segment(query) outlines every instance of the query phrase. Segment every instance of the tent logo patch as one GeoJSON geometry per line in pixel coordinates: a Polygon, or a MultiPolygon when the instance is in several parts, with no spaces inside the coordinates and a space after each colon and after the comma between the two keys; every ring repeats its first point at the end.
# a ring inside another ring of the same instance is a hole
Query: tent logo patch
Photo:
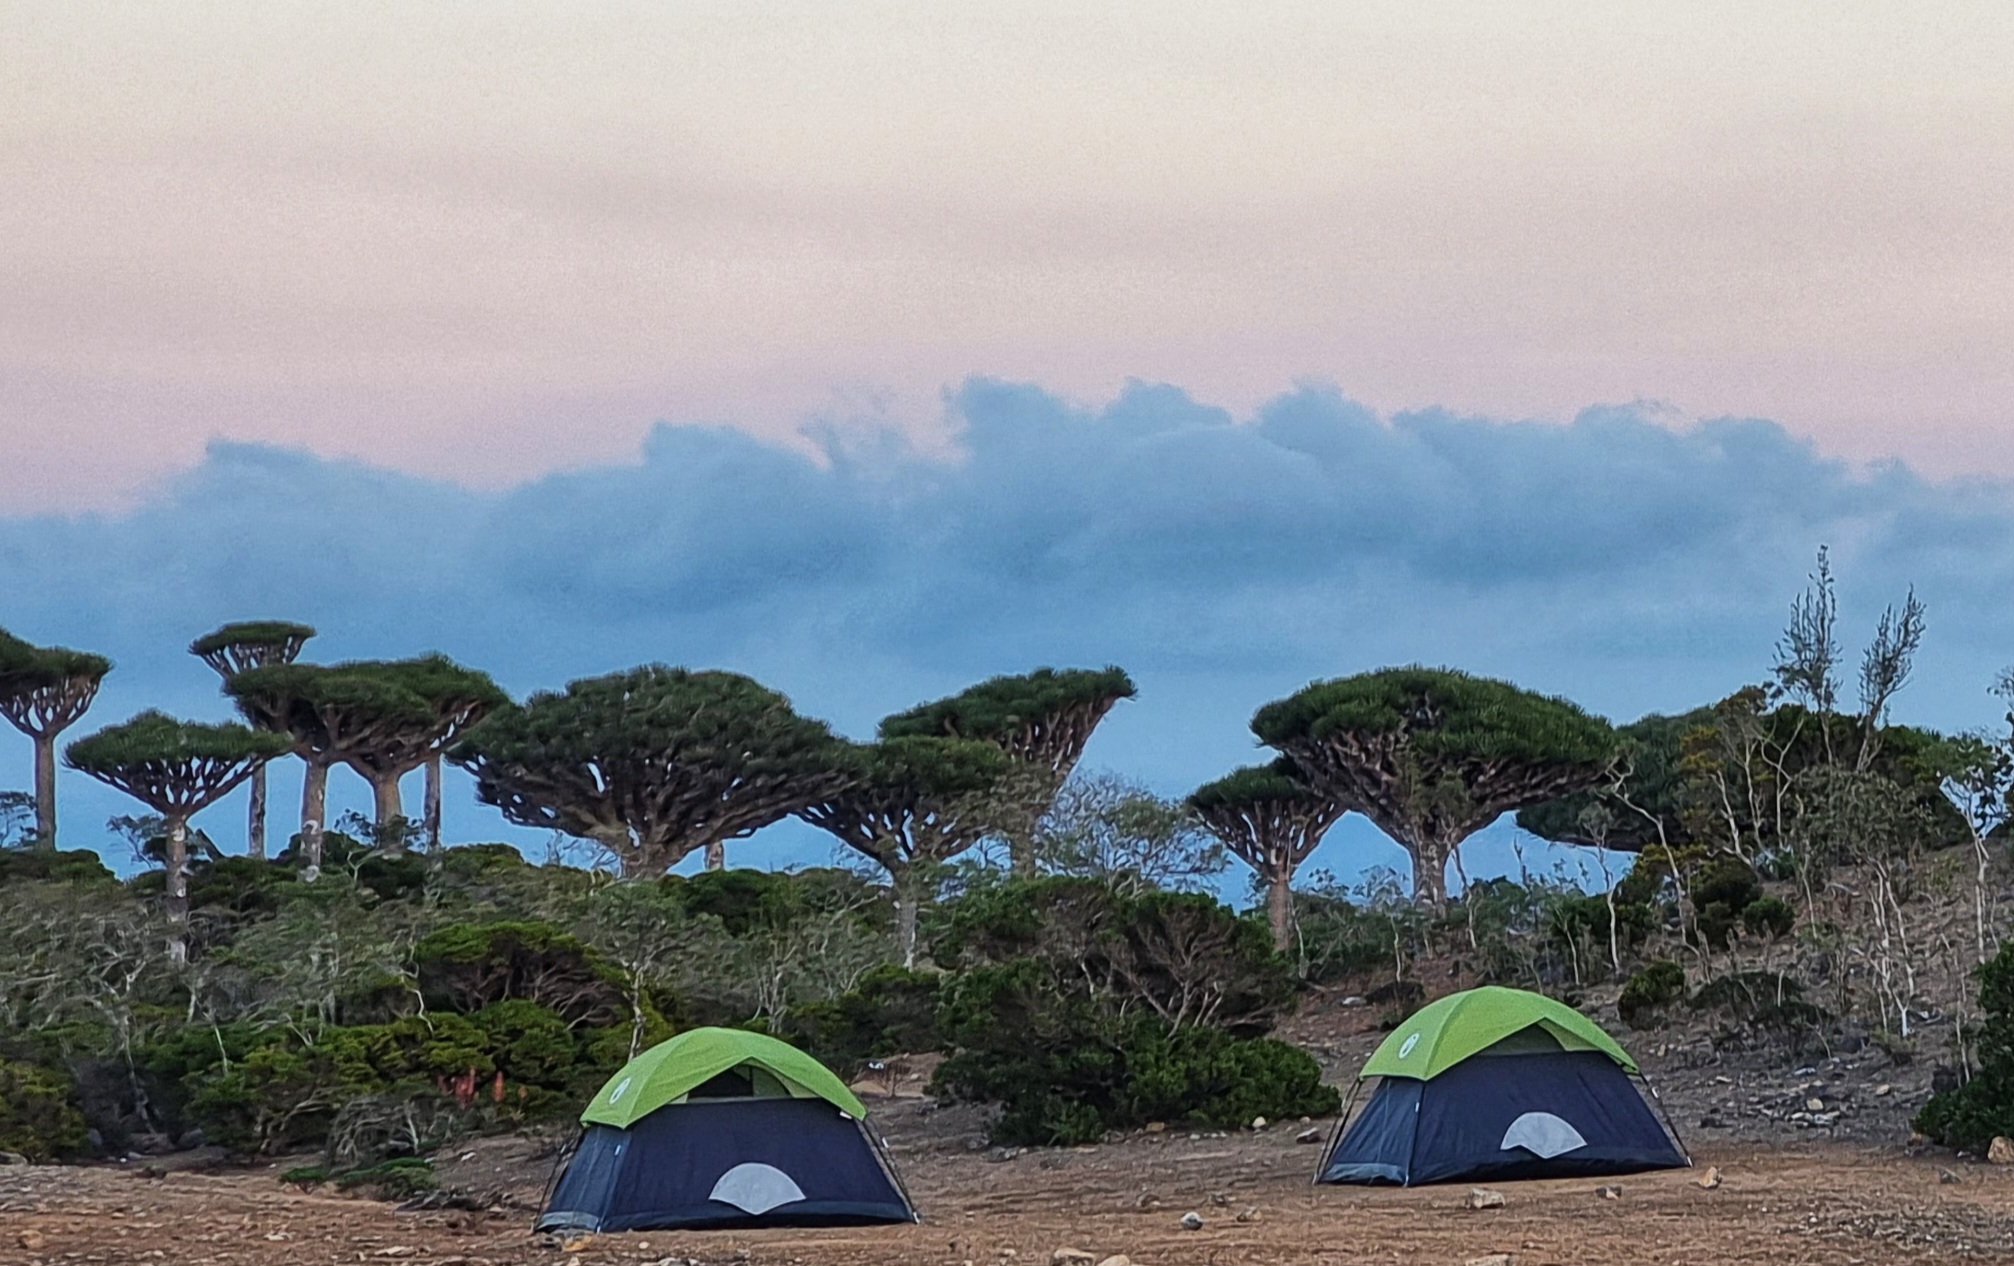
{"type": "Polygon", "coordinates": [[[612,1090],[609,1097],[609,1103],[612,1105],[619,1101],[631,1086],[632,1078],[625,1076],[612,1090]]]}
{"type": "Polygon", "coordinates": [[[1571,1124],[1555,1114],[1543,1112],[1528,1112],[1516,1118],[1503,1137],[1500,1149],[1506,1151],[1521,1147],[1542,1159],[1551,1159],[1587,1146],[1586,1140],[1571,1124]]]}
{"type": "Polygon", "coordinates": [[[1407,1037],[1398,1050],[1397,1057],[1403,1059],[1408,1058],[1419,1042],[1420,1034],[1416,1032],[1407,1037]]]}
{"type": "Polygon", "coordinates": [[[782,1205],[804,1200],[806,1195],[789,1175],[771,1165],[751,1162],[736,1165],[721,1176],[712,1189],[710,1199],[731,1205],[749,1214],[759,1216],[782,1205]]]}

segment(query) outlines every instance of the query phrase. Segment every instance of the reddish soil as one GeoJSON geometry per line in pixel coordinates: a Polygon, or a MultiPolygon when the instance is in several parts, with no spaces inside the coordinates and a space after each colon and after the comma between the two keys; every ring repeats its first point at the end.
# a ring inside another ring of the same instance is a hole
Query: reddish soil
{"type": "Polygon", "coordinates": [[[1505,1252],[1519,1266],[1547,1263],[1895,1263],[2014,1260],[2014,1170],[1829,1142],[1704,1145],[1697,1170],[1621,1178],[1612,1199],[1593,1180],[1500,1185],[1504,1207],[1472,1212],[1464,1186],[1409,1190],[1313,1188],[1308,1181],[1319,1148],[1295,1143],[1298,1123],[1226,1136],[1144,1135],[1097,1147],[1000,1156],[970,1147],[976,1116],[907,1099],[877,1105],[877,1115],[925,1220],[916,1226],[828,1231],[658,1233],[600,1236],[568,1244],[529,1231],[544,1164],[523,1141],[486,1141],[443,1164],[443,1181],[489,1209],[415,1210],[281,1185],[277,1168],[165,1172],[129,1167],[0,1167],[0,1263],[86,1262],[253,1266],[398,1261],[485,1266],[528,1264],[748,1263],[752,1266],[1038,1266],[1062,1248],[1128,1256],[1139,1266],[1193,1262],[1203,1266],[1343,1266],[1350,1263],[1463,1263],[1505,1252]],[[1203,1230],[1183,1231],[1180,1217],[1193,1209],[1205,1218],[1203,1230]],[[1723,1179],[1710,1191],[1697,1182],[1709,1163],[1723,1179]]]}

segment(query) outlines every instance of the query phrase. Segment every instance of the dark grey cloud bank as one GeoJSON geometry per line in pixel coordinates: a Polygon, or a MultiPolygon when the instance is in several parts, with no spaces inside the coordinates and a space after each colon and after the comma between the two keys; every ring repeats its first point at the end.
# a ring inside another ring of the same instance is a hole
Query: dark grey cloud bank
{"type": "MultiPolygon", "coordinates": [[[[273,614],[317,623],[322,658],[440,650],[490,669],[515,693],[649,659],[751,671],[856,736],[883,714],[989,674],[1045,663],[1126,665],[1143,689],[1102,731],[1088,759],[1177,792],[1250,756],[1251,708],[1312,678],[1418,659],[1512,677],[1621,719],[1706,700],[1764,674],[1781,615],[1821,543],[1833,546],[1847,622],[1858,632],[1911,582],[1931,606],[1932,632],[1905,716],[1958,729],[1992,720],[1983,686],[2014,654],[2014,493],[2005,484],[1930,482],[1901,466],[1855,471],[1765,421],[1726,419],[1673,428],[1656,409],[1595,407],[1566,424],[1501,422],[1428,410],[1382,418],[1327,387],[1302,387],[1240,421],[1169,386],[1135,384],[1102,410],[1076,407],[1034,386],[973,379],[946,401],[961,455],[933,458],[869,423],[808,425],[802,450],[781,450],[725,428],[659,425],[635,464],[554,474],[493,495],[302,452],[224,442],[136,511],[118,516],[0,517],[0,621],[28,637],[101,649],[119,661],[93,722],[156,704],[203,715],[223,712],[207,670],[180,649],[222,620],[273,614]]],[[[1396,862],[1398,854],[1354,827],[1331,841],[1320,860],[1339,870],[1396,862]]],[[[71,778],[64,819],[77,838],[124,804],[71,778]]],[[[816,835],[791,831],[740,854],[810,861],[827,853],[816,835]]],[[[464,798],[449,823],[463,838],[508,835],[499,819],[464,798]]],[[[26,750],[9,737],[0,748],[0,786],[26,782],[26,750]]],[[[219,808],[206,825],[235,839],[236,813],[219,808]]],[[[1473,868],[1504,863],[1502,833],[1473,868]]]]}

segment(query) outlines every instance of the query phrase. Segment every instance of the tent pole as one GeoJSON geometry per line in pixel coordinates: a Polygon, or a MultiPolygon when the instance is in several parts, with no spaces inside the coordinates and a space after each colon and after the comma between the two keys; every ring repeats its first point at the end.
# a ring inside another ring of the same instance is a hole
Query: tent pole
{"type": "Polygon", "coordinates": [[[867,1139],[878,1163],[910,1211],[912,1222],[921,1223],[920,1213],[889,1153],[885,1141],[875,1129],[864,1119],[856,1119],[856,1125],[867,1139]]]}
{"type": "Polygon", "coordinates": [[[545,1186],[540,1205],[534,1216],[533,1234],[537,1234],[537,1226],[550,1206],[566,1163],[577,1151],[585,1133],[585,1126],[578,1126],[571,1143],[562,1146],[556,1150],[554,1163],[545,1186]]]}
{"type": "Polygon", "coordinates": [[[1667,1130],[1676,1144],[1688,1167],[1692,1167],[1693,1163],[1689,1148],[1680,1134],[1674,1118],[1663,1103],[1654,1084],[1647,1075],[1639,1071],[1638,1076],[1648,1091],[1667,1130]]]}
{"type": "Polygon", "coordinates": [[[1328,1160],[1332,1155],[1349,1118],[1352,1107],[1362,1087],[1364,1079],[1360,1076],[1352,1083],[1335,1124],[1329,1132],[1321,1154],[1318,1158],[1315,1172],[1310,1185],[1319,1185],[1328,1160]]]}

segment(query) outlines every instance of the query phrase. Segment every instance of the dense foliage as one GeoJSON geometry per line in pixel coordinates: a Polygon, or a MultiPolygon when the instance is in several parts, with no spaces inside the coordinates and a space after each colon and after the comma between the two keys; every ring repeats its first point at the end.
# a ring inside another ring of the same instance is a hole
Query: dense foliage
{"type": "Polygon", "coordinates": [[[1969,1080],[1959,1087],[1934,1096],[1916,1119],[1916,1128],[1935,1141],[1984,1154],[1994,1137],[2014,1137],[2014,942],[2007,943],[1977,972],[1980,1012],[1983,1017],[1977,1036],[1977,1064],[1969,1080]]]}

